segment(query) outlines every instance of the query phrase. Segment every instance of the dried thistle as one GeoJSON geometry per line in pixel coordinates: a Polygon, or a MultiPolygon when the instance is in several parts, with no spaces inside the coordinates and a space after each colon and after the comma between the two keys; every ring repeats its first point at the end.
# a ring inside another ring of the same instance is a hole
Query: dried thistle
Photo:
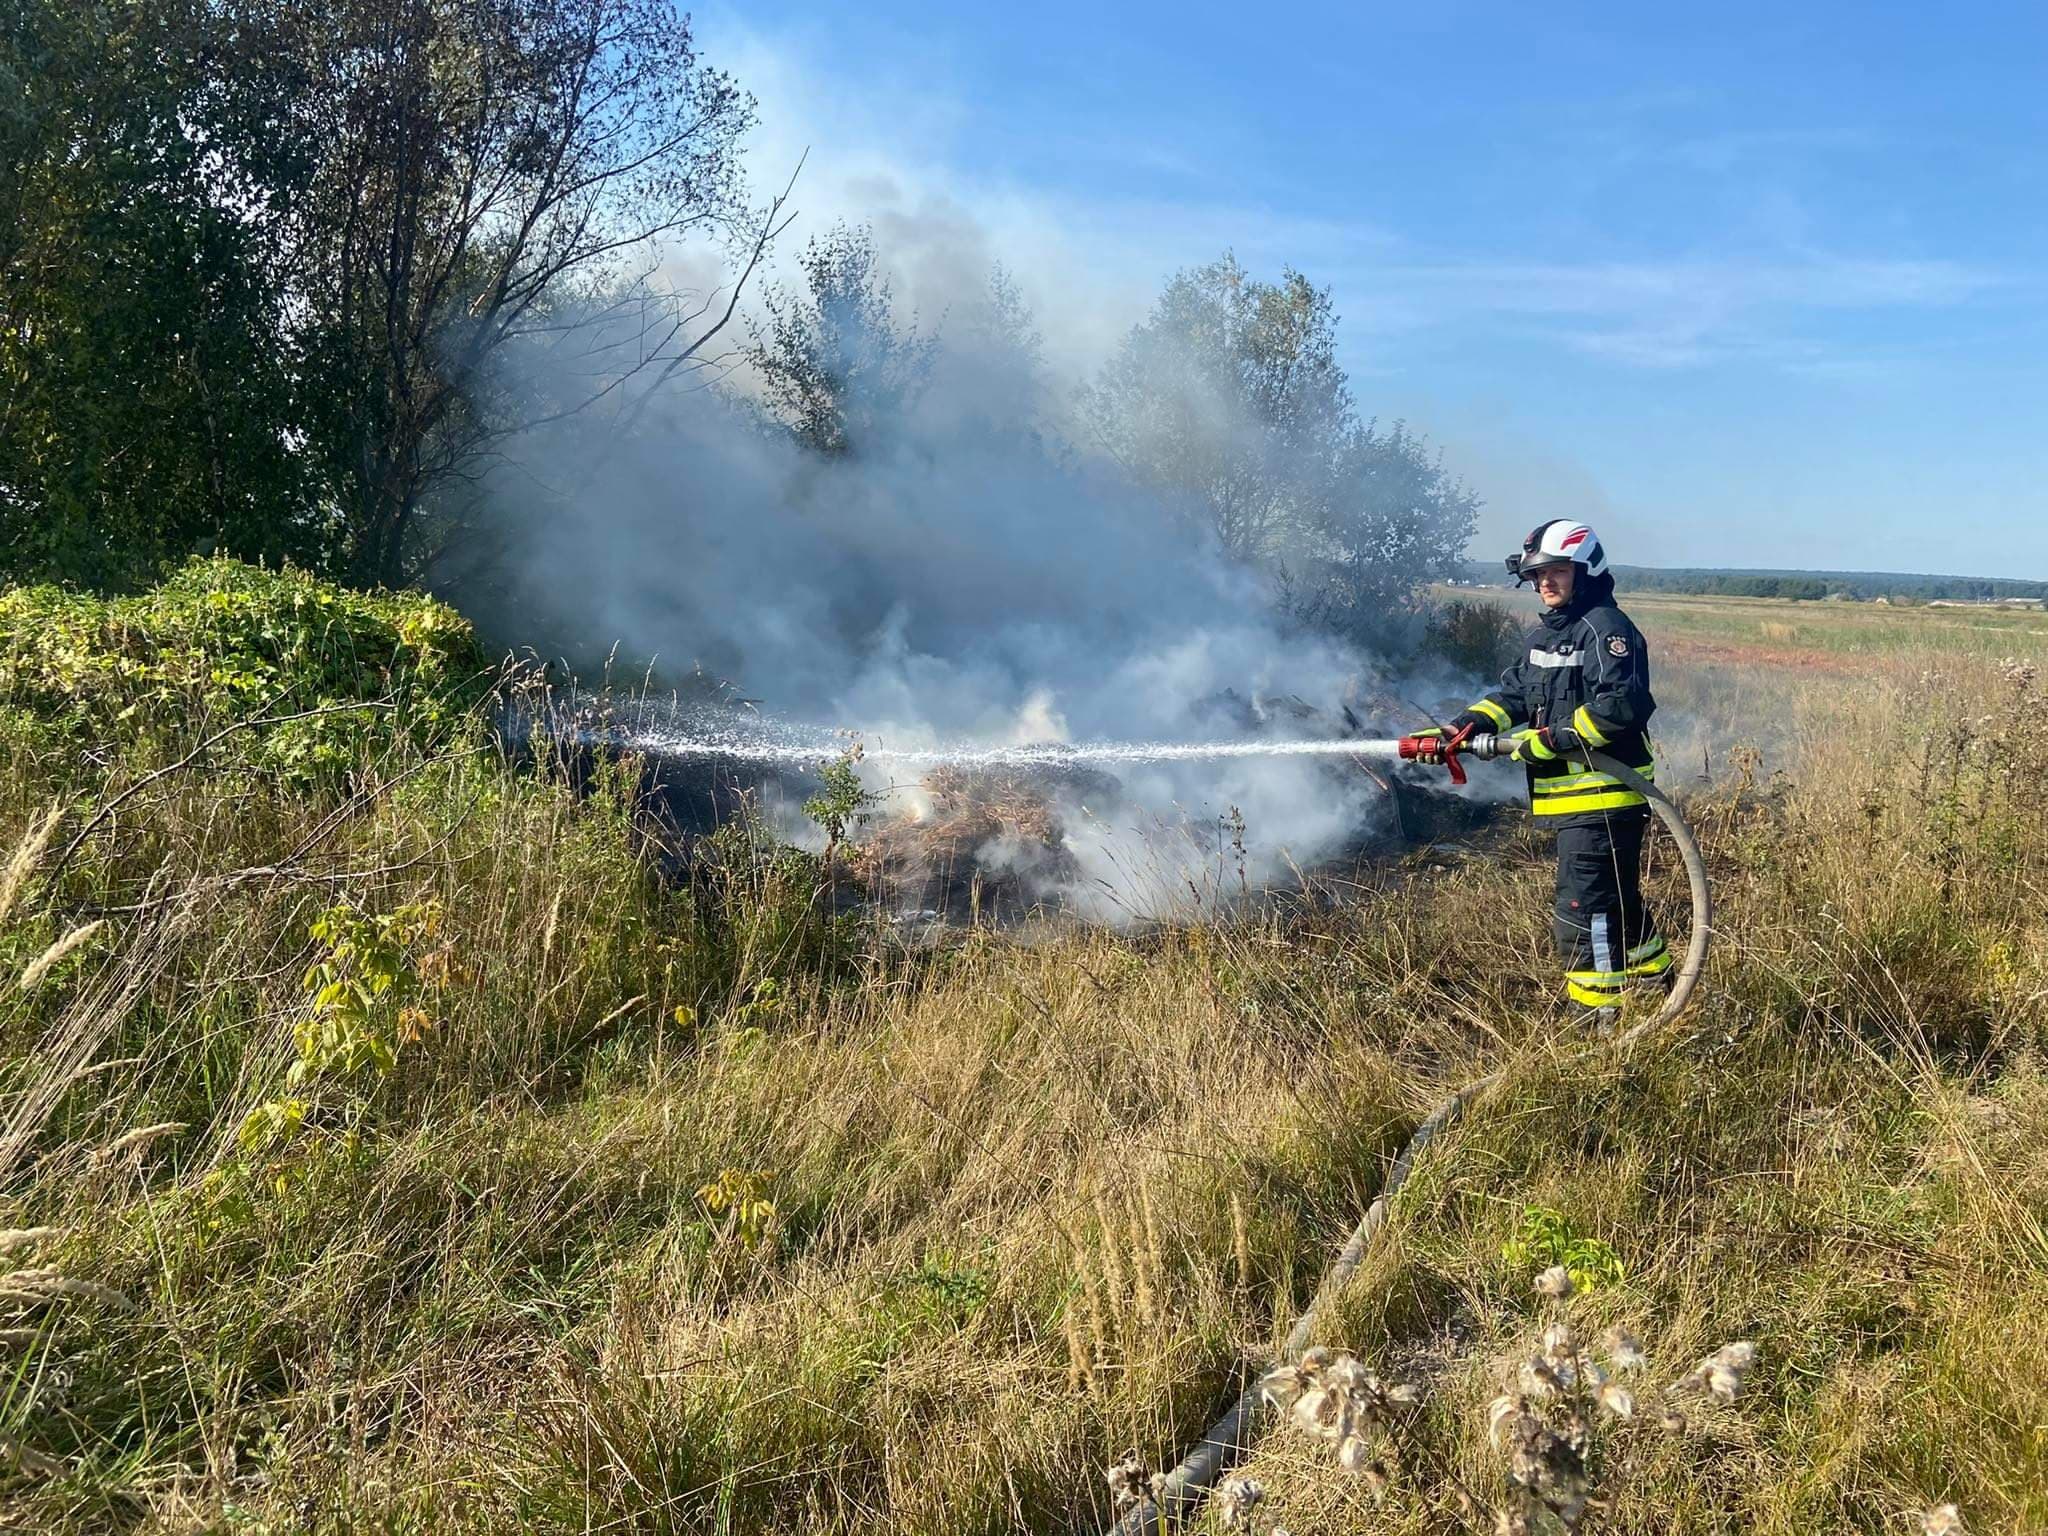
{"type": "Polygon", "coordinates": [[[1295,1428],[1307,1436],[1333,1445],[1338,1469],[1362,1480],[1375,1501],[1382,1497],[1393,1479],[1388,1463],[1374,1452],[1375,1439],[1395,1436],[1394,1417],[1416,1410],[1422,1402],[1421,1389],[1409,1383],[1384,1381],[1354,1354],[1318,1347],[1304,1353],[1300,1366],[1276,1366],[1260,1379],[1260,1395],[1265,1402],[1285,1411],[1295,1428]]]}
{"type": "Polygon", "coordinates": [[[1541,1352],[1544,1359],[1554,1365],[1573,1361],[1577,1354],[1576,1340],[1567,1324],[1560,1322],[1554,1322],[1545,1328],[1541,1337],[1541,1352]]]}
{"type": "Polygon", "coordinates": [[[1312,1374],[1303,1367],[1283,1364],[1268,1370],[1260,1379],[1259,1387],[1262,1398],[1267,1405],[1283,1411],[1291,1409],[1298,1400],[1314,1384],[1312,1374]]]}
{"type": "Polygon", "coordinates": [[[1332,1438],[1337,1434],[1342,1410],[1342,1401],[1339,1394],[1318,1386],[1305,1390],[1293,1404],[1292,1417],[1295,1425],[1305,1433],[1318,1438],[1332,1438]]]}
{"type": "Polygon", "coordinates": [[[1147,1484],[1148,1473],[1134,1448],[1124,1458],[1107,1469],[1105,1475],[1107,1484],[1114,1499],[1119,1506],[1135,1503],[1140,1499],[1147,1484]]]}
{"type": "Polygon", "coordinates": [[[1248,1477],[1232,1477],[1224,1481],[1217,1489],[1214,1500],[1221,1525],[1226,1529],[1234,1529],[1249,1522],[1254,1508],[1267,1497],[1262,1484],[1248,1477]]]}
{"type": "Polygon", "coordinates": [[[1566,1385],[1557,1369],[1545,1358],[1538,1356],[1522,1362],[1518,1368],[1516,1382],[1521,1394],[1532,1402],[1545,1402],[1558,1394],[1566,1385]]]}
{"type": "Polygon", "coordinates": [[[1608,1330],[1599,1341],[1599,1350],[1613,1371],[1625,1374],[1641,1369],[1646,1360],[1639,1342],[1625,1330],[1616,1327],[1608,1330]]]}
{"type": "Polygon", "coordinates": [[[1599,1410],[1610,1417],[1623,1420],[1633,1418],[1635,1411],[1634,1395],[1626,1388],[1613,1383],[1606,1383],[1599,1387],[1596,1399],[1599,1410]]]}
{"type": "Polygon", "coordinates": [[[1705,1392],[1724,1404],[1735,1402],[1741,1391],[1745,1374],[1757,1358],[1757,1348],[1751,1341],[1736,1341],[1704,1358],[1676,1384],[1675,1390],[1681,1392],[1705,1392]]]}
{"type": "Polygon", "coordinates": [[[1493,1399],[1488,1410],[1488,1436],[1497,1449],[1506,1450],[1507,1436],[1516,1418],[1526,1411],[1526,1403],[1518,1394],[1505,1393],[1493,1399]]]}
{"type": "Polygon", "coordinates": [[[1575,1531],[1586,1512],[1589,1489],[1587,1473],[1577,1435],[1559,1433],[1535,1413],[1523,1412],[1514,1418],[1509,1439],[1509,1482],[1527,1511],[1541,1507],[1568,1531],[1575,1531]]]}
{"type": "Polygon", "coordinates": [[[1946,1503],[1929,1508],[1921,1515],[1920,1520],[1923,1536],[1964,1536],[1965,1528],[1956,1505],[1952,1503],[1946,1503]]]}

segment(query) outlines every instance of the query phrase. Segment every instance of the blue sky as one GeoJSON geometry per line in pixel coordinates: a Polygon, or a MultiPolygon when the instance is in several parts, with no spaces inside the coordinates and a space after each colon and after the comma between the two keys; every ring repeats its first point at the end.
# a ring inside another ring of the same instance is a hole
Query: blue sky
{"type": "Polygon", "coordinates": [[[1670,8],[1440,4],[1382,8],[1041,5],[963,9],[881,0],[856,8],[757,3],[698,15],[704,51],[758,95],[763,123],[750,152],[757,184],[778,180],[808,150],[796,201],[808,229],[838,217],[871,219],[920,308],[943,309],[961,272],[999,256],[1020,275],[1062,367],[1085,372],[1173,271],[1231,249],[1262,274],[1291,263],[1333,289],[1360,405],[1424,429],[1487,501],[1479,554],[1553,514],[1595,519],[1618,558],[1646,563],[1916,570],[2048,578],[2048,265],[2048,10],[1847,4],[1670,8]]]}

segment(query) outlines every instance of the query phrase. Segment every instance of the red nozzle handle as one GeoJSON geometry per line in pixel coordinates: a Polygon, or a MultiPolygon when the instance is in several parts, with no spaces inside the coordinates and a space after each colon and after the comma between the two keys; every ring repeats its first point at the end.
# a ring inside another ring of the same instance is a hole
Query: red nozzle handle
{"type": "Polygon", "coordinates": [[[1412,735],[1401,738],[1398,744],[1399,755],[1404,759],[1443,764],[1447,769],[1454,784],[1462,786],[1467,783],[1467,777],[1458,756],[1476,728],[1470,722],[1449,736],[1428,736],[1412,735]]]}
{"type": "Polygon", "coordinates": [[[1459,759],[1459,753],[1476,728],[1469,722],[1446,740],[1444,748],[1444,762],[1454,785],[1462,786],[1467,783],[1467,776],[1459,759]]]}

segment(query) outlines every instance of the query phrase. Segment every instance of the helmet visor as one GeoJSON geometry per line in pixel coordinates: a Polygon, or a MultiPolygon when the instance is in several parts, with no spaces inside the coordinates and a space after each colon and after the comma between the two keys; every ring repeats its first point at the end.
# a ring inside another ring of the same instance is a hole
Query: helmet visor
{"type": "Polygon", "coordinates": [[[1570,556],[1536,552],[1507,556],[1505,562],[1508,573],[1516,579],[1517,585],[1533,580],[1541,570],[1555,566],[1576,564],[1570,556]]]}

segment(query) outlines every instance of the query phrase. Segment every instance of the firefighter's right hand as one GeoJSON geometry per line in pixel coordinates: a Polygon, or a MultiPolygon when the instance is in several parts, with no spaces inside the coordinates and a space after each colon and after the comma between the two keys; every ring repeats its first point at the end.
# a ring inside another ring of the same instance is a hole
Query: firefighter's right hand
{"type": "Polygon", "coordinates": [[[1443,761],[1445,740],[1449,733],[1442,727],[1432,726],[1417,730],[1411,734],[1418,744],[1417,760],[1427,764],[1435,764],[1443,761]]]}

